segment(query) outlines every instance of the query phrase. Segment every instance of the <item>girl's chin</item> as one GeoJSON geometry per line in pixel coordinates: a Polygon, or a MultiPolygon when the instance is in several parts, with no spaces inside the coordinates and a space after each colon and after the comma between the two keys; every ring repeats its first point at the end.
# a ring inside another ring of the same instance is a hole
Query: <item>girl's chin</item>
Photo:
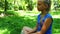
{"type": "Polygon", "coordinates": [[[42,9],[40,7],[39,9],[37,8],[38,11],[42,11],[42,9]]]}
{"type": "Polygon", "coordinates": [[[40,11],[42,10],[37,10],[40,11]]]}

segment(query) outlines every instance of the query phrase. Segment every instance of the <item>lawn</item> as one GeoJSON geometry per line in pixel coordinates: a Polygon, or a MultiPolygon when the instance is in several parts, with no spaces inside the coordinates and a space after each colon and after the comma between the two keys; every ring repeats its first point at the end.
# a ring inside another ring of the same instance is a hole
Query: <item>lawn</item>
{"type": "MultiPolygon", "coordinates": [[[[37,15],[40,13],[36,12],[38,13],[34,12],[35,13],[31,12],[14,12],[16,13],[12,12],[8,12],[7,14],[11,14],[6,16],[0,17],[0,34],[20,34],[21,30],[22,30],[23,26],[27,26],[32,28],[36,25],[37,19],[37,15]],[[13,14],[13,15],[12,16],[12,14],[13,14]]],[[[53,34],[60,34],[60,18],[54,18],[53,16],[53,25],[52,30],[53,34]]],[[[54,11],[53,14],[51,11],[51,14],[52,16],[57,15],[54,11]]],[[[58,13],[60,12],[56,12],[58,13]]],[[[59,15],[60,14],[58,14],[58,15],[59,15]]]]}

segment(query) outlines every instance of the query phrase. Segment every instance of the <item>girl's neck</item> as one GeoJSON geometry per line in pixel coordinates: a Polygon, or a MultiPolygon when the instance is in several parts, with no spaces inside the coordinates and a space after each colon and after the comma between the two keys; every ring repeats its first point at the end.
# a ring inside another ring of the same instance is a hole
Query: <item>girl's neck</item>
{"type": "Polygon", "coordinates": [[[48,12],[44,10],[45,11],[41,11],[41,15],[46,15],[48,12]]]}

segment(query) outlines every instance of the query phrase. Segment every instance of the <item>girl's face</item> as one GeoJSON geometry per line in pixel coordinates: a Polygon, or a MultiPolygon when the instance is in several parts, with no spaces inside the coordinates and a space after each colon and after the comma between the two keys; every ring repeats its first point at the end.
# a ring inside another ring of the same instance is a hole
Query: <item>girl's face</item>
{"type": "Polygon", "coordinates": [[[49,7],[42,1],[38,1],[37,6],[38,11],[42,11],[47,9],[49,7]]]}

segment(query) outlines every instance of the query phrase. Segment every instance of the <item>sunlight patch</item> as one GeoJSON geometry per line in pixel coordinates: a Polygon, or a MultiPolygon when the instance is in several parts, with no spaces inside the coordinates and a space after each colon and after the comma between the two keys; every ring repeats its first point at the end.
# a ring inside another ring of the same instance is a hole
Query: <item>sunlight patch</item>
{"type": "Polygon", "coordinates": [[[0,34],[9,33],[11,33],[7,31],[9,30],[5,29],[4,30],[0,30],[0,34]]]}
{"type": "Polygon", "coordinates": [[[4,17],[4,15],[5,14],[1,13],[0,17],[4,17]]]}
{"type": "Polygon", "coordinates": [[[53,15],[53,18],[60,18],[60,15],[53,15]]]}

